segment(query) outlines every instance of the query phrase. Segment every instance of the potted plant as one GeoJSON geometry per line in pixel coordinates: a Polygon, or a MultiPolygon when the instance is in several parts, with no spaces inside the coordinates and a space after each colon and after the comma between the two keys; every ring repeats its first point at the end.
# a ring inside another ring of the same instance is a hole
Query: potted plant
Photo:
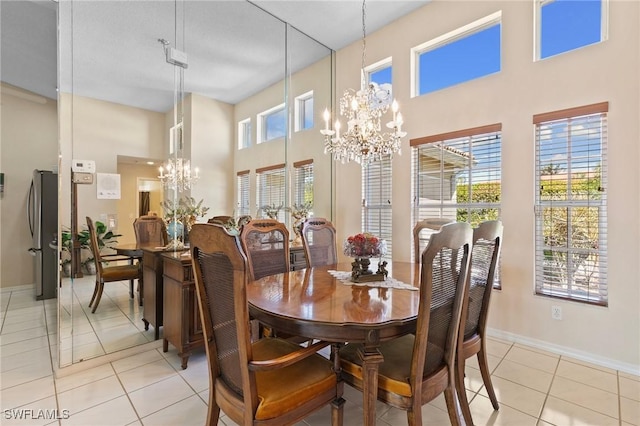
{"type": "Polygon", "coordinates": [[[62,275],[66,277],[71,276],[71,259],[72,241],[72,237],[71,233],[68,229],[64,229],[61,233],[61,257],[62,275]]]}
{"type": "Polygon", "coordinates": [[[198,217],[204,217],[210,208],[202,206],[203,200],[196,202],[195,198],[188,196],[183,196],[177,202],[173,200],[166,200],[161,203],[164,213],[164,218],[167,224],[167,231],[171,240],[180,240],[184,232],[185,238],[191,228],[196,222],[198,217]]]}

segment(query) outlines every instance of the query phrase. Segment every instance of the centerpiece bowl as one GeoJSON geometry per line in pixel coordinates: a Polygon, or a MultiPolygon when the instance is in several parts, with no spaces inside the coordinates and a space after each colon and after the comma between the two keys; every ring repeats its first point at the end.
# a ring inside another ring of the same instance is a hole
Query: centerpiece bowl
{"type": "Polygon", "coordinates": [[[352,265],[351,281],[359,283],[378,281],[384,281],[389,273],[386,270],[387,261],[381,261],[381,257],[385,255],[387,247],[386,241],[379,238],[369,233],[361,233],[348,237],[345,241],[343,247],[343,253],[347,256],[354,258],[352,265]],[[370,268],[371,258],[379,258],[378,269],[375,274],[370,268]]]}

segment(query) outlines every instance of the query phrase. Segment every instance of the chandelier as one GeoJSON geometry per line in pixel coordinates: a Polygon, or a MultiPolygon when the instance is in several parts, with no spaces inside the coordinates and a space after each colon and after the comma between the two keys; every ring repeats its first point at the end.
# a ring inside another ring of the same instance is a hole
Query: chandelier
{"type": "Polygon", "coordinates": [[[192,184],[198,181],[199,177],[199,169],[195,167],[193,175],[190,166],[190,161],[182,158],[176,158],[175,160],[171,159],[168,160],[166,165],[159,168],[160,175],[158,177],[165,187],[182,192],[190,189],[192,184]]]}
{"type": "Polygon", "coordinates": [[[353,161],[359,162],[363,167],[374,161],[380,160],[387,155],[391,156],[395,153],[401,154],[401,138],[407,135],[402,130],[403,119],[397,101],[390,102],[391,91],[373,82],[367,84],[365,71],[366,33],[365,19],[366,15],[365,0],[363,0],[362,9],[362,26],[363,30],[362,45],[361,85],[359,90],[347,89],[340,100],[340,114],[347,120],[347,131],[340,134],[341,125],[340,121],[336,120],[333,131],[329,127],[330,112],[326,109],[323,116],[325,123],[325,127],[321,132],[324,137],[324,152],[333,154],[335,159],[343,163],[353,161]],[[392,120],[386,123],[387,130],[383,131],[381,123],[383,117],[388,111],[391,102],[392,120]]]}

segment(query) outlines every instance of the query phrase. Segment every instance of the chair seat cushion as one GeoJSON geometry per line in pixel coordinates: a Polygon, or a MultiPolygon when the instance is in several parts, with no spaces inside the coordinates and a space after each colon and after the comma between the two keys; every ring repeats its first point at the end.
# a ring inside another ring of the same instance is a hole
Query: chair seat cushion
{"type": "Polygon", "coordinates": [[[104,282],[109,282],[113,281],[126,280],[134,279],[139,277],[140,271],[138,265],[117,265],[103,268],[101,277],[104,282]]]}
{"type": "MultiPolygon", "coordinates": [[[[385,360],[379,367],[378,385],[380,389],[384,389],[395,394],[411,397],[412,392],[409,380],[415,337],[412,333],[380,344],[380,350],[385,360]]],[[[359,344],[348,344],[340,350],[340,357],[342,369],[350,375],[362,380],[362,362],[357,349],[363,346],[359,344]]],[[[423,377],[426,378],[445,367],[443,360],[443,349],[429,342],[425,362],[425,367],[423,377]]]]}
{"type": "MultiPolygon", "coordinates": [[[[303,404],[315,396],[336,388],[337,384],[336,375],[333,371],[331,362],[319,355],[313,355],[290,366],[272,371],[256,372],[256,384],[260,402],[256,414],[256,420],[264,420],[277,417],[303,404]]],[[[254,360],[265,360],[277,358],[300,349],[300,346],[278,338],[266,338],[258,341],[252,345],[254,360]]]]}

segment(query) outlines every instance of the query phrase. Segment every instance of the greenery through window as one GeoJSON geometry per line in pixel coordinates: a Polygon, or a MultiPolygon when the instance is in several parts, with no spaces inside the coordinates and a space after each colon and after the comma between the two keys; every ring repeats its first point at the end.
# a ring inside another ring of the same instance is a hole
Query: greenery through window
{"type": "Polygon", "coordinates": [[[606,114],[609,104],[603,103],[534,117],[536,139],[536,293],[551,296],[606,305],[608,298],[606,274],[607,269],[606,240],[607,219],[606,186],[606,143],[607,137],[606,114]]]}

